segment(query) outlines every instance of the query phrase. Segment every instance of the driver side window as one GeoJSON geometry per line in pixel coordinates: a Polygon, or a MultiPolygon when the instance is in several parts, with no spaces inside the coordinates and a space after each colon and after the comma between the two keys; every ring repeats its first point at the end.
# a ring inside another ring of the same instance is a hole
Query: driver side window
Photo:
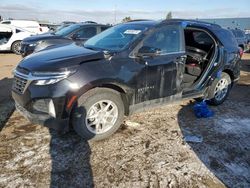
{"type": "Polygon", "coordinates": [[[84,27],[86,28],[81,28],[77,33],[76,31],[76,35],[79,36],[77,37],[83,39],[87,39],[92,37],[96,35],[97,34],[97,30],[96,27],[84,27]]]}
{"type": "Polygon", "coordinates": [[[143,46],[145,46],[153,48],[159,50],[161,54],[172,53],[176,52],[180,52],[182,50],[181,45],[181,36],[180,27],[175,25],[167,25],[169,26],[165,26],[157,30],[152,34],[143,42],[143,46]]]}

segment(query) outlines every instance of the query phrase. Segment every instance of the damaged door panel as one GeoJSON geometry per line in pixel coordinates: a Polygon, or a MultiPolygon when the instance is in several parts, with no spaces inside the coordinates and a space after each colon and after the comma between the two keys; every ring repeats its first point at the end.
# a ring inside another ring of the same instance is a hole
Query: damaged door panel
{"type": "Polygon", "coordinates": [[[140,63],[146,65],[146,70],[144,70],[145,75],[144,80],[141,84],[137,89],[138,95],[143,96],[142,100],[136,100],[136,103],[141,103],[145,101],[148,101],[161,98],[166,98],[181,92],[181,84],[183,68],[185,63],[185,56],[183,36],[183,29],[180,25],[176,24],[170,24],[159,27],[155,30],[139,44],[141,48],[138,48],[139,59],[140,63]]]}

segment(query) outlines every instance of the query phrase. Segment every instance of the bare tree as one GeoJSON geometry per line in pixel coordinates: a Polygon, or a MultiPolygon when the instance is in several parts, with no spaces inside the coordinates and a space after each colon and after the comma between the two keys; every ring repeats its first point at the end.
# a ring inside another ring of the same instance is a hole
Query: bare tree
{"type": "Polygon", "coordinates": [[[171,11],[169,12],[168,13],[166,17],[166,19],[172,19],[172,12],[171,11]]]}
{"type": "Polygon", "coordinates": [[[122,22],[124,22],[122,23],[128,22],[132,20],[130,16],[123,18],[122,22]]]}

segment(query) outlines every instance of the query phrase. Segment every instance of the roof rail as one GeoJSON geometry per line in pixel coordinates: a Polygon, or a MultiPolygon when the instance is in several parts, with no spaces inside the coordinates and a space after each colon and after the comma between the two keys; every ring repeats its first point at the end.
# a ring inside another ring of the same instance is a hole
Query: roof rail
{"type": "Polygon", "coordinates": [[[220,25],[204,21],[191,19],[166,19],[162,21],[162,23],[167,22],[172,22],[170,21],[177,22],[187,22],[191,24],[193,23],[198,24],[203,24],[211,26],[221,27],[220,25]]]}
{"type": "Polygon", "coordinates": [[[82,23],[88,23],[97,24],[97,22],[91,21],[85,21],[82,23]]]}
{"type": "Polygon", "coordinates": [[[152,21],[154,20],[146,19],[134,19],[136,20],[131,20],[126,22],[131,22],[144,21],[152,21]]]}

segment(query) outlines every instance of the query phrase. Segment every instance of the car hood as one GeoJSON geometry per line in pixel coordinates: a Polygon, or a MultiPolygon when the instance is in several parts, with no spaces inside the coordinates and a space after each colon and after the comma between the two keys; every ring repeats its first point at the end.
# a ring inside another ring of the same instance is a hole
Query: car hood
{"type": "Polygon", "coordinates": [[[49,33],[44,34],[34,35],[33,36],[25,38],[23,41],[25,43],[34,43],[42,40],[55,39],[60,39],[64,38],[64,37],[57,35],[49,33]]]}
{"type": "Polygon", "coordinates": [[[30,72],[39,71],[51,72],[52,71],[60,71],[70,67],[76,66],[80,64],[88,62],[97,60],[104,59],[104,53],[101,51],[96,51],[84,48],[84,47],[74,43],[72,44],[66,45],[59,47],[46,50],[36,53],[33,54],[23,59],[19,64],[19,68],[25,69],[30,72]]]}

